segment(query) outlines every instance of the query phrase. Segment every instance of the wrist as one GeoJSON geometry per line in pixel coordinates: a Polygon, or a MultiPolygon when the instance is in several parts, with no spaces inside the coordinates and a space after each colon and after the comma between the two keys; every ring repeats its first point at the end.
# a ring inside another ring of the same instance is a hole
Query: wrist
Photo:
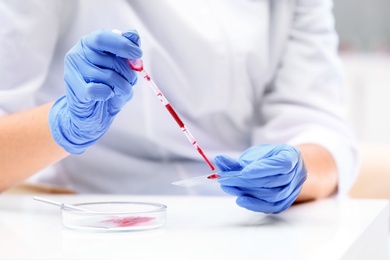
{"type": "Polygon", "coordinates": [[[307,179],[303,186],[301,191],[296,201],[296,202],[300,202],[324,198],[328,197],[332,195],[337,191],[338,181],[338,174],[336,165],[334,160],[331,154],[323,147],[319,145],[313,144],[303,144],[298,146],[299,151],[300,150],[307,169],[307,179]]]}
{"type": "Polygon", "coordinates": [[[82,154],[85,150],[88,145],[82,143],[78,143],[72,128],[72,124],[71,122],[67,105],[66,96],[62,96],[54,102],[50,110],[49,115],[49,125],[52,136],[55,142],[66,151],[71,154],[82,154]]]}

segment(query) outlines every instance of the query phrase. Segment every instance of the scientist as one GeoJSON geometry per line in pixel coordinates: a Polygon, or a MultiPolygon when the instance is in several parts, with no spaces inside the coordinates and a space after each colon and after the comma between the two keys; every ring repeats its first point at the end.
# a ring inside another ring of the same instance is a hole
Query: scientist
{"type": "Polygon", "coordinates": [[[4,191],[24,181],[47,183],[67,188],[79,193],[159,194],[229,194],[237,197],[237,205],[250,210],[268,213],[279,213],[295,203],[346,193],[353,182],[357,164],[355,140],[345,118],[346,107],[341,67],[337,54],[337,38],[334,28],[331,1],[320,0],[204,1],[143,0],[123,1],[86,0],[50,1],[46,0],[15,1],[1,1],[0,79],[0,189],[4,191]],[[213,162],[223,177],[240,170],[242,176],[223,180],[216,184],[185,189],[171,185],[172,181],[203,175],[211,172],[207,165],[185,138],[174,121],[160,103],[145,81],[129,68],[126,59],[134,60],[142,57],[146,69],[182,118],[206,154],[213,162]],[[124,35],[112,33],[115,28],[122,30],[124,35]]]}

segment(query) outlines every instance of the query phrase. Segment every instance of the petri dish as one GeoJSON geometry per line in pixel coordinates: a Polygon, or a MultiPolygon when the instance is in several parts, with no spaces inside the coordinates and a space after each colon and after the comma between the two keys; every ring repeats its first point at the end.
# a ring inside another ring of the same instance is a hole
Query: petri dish
{"type": "Polygon", "coordinates": [[[64,207],[61,208],[62,218],[62,225],[66,228],[75,230],[86,231],[118,232],[121,231],[138,231],[156,229],[161,227],[165,224],[166,218],[166,206],[158,203],[132,202],[122,202],[95,202],[74,204],[72,205],[84,209],[83,211],[64,207]]]}

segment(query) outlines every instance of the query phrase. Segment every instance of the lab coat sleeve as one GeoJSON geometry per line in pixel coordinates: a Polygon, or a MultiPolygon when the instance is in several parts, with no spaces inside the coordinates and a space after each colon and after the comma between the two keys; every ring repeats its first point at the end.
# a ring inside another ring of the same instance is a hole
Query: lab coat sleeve
{"type": "Polygon", "coordinates": [[[31,0],[27,1],[19,0],[2,0],[0,3],[0,64],[0,115],[12,113],[36,106],[35,93],[42,85],[46,78],[56,44],[59,30],[61,7],[61,1],[53,0],[54,1],[31,0]]]}
{"type": "Polygon", "coordinates": [[[285,48],[273,81],[267,89],[262,101],[263,103],[261,114],[263,120],[262,125],[256,132],[253,143],[287,143],[293,145],[308,143],[317,144],[326,148],[333,156],[338,168],[339,176],[338,194],[342,196],[347,194],[356,177],[358,166],[358,158],[356,141],[352,129],[349,125],[347,118],[347,102],[344,87],[342,67],[337,53],[338,45],[338,38],[334,29],[334,20],[332,12],[332,2],[325,0],[302,0],[297,2],[292,18],[292,24],[285,48]]]}

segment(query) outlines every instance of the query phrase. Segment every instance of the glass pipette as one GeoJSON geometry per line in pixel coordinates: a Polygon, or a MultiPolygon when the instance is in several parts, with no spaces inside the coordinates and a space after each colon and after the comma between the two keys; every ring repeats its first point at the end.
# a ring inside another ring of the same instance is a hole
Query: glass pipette
{"type": "Polygon", "coordinates": [[[177,181],[171,183],[178,186],[187,187],[202,185],[207,183],[219,180],[232,178],[237,177],[241,175],[241,171],[230,171],[228,176],[226,176],[222,177],[219,173],[214,173],[206,175],[196,177],[177,181]]]}
{"type": "Polygon", "coordinates": [[[136,60],[127,60],[130,68],[136,71],[141,73],[143,77],[149,84],[152,89],[161,102],[169,112],[175,120],[181,129],[184,134],[190,142],[195,148],[205,161],[213,172],[215,169],[211,163],[197,143],[197,142],[193,136],[183,122],[179,116],[165,97],[161,91],[154,82],[149,75],[144,69],[142,59],[138,59],[136,60]]]}
{"type": "Polygon", "coordinates": [[[68,209],[69,210],[73,210],[85,212],[93,212],[93,211],[86,209],[78,207],[68,204],[67,204],[60,202],[55,201],[35,196],[35,197],[32,198],[37,201],[38,201],[52,205],[58,206],[62,208],[68,209]]]}

